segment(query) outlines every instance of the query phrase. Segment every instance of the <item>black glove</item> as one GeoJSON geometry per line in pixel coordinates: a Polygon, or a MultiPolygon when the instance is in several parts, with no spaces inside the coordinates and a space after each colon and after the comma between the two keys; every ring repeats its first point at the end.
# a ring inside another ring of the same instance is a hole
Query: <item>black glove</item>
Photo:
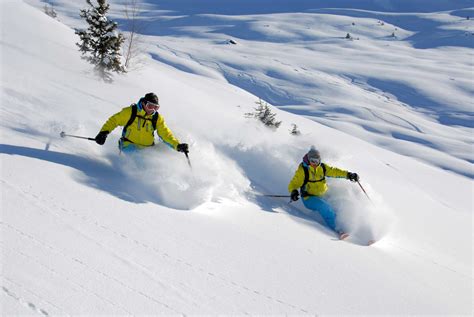
{"type": "Polygon", "coordinates": [[[357,173],[354,173],[348,172],[347,177],[350,181],[354,182],[358,182],[359,181],[359,177],[357,173]]]}
{"type": "Polygon", "coordinates": [[[102,131],[98,133],[98,134],[95,138],[95,140],[97,144],[102,145],[104,144],[109,133],[108,131],[102,131]]]}
{"type": "Polygon", "coordinates": [[[293,201],[297,201],[299,198],[299,194],[298,190],[293,190],[291,193],[291,200],[293,201]]]}
{"type": "Polygon", "coordinates": [[[184,143],[180,143],[182,144],[178,144],[176,149],[177,149],[178,152],[182,152],[186,153],[189,152],[188,149],[189,148],[188,144],[184,143]]]}

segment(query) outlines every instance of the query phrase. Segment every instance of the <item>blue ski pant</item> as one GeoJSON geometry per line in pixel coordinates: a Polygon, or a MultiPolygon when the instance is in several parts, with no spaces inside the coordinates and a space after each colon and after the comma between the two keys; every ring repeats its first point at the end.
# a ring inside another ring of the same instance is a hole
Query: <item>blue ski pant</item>
{"type": "Polygon", "coordinates": [[[328,227],[337,232],[336,227],[336,214],[333,209],[326,201],[321,198],[317,196],[309,196],[302,199],[304,205],[307,208],[318,212],[324,220],[328,227]]]}
{"type": "Polygon", "coordinates": [[[118,147],[121,153],[128,154],[136,152],[142,148],[144,147],[141,147],[132,143],[128,142],[124,144],[124,142],[121,138],[118,142],[118,147]]]}
{"type": "Polygon", "coordinates": [[[133,144],[128,144],[130,145],[119,147],[122,153],[126,154],[135,152],[139,150],[139,147],[133,144]]]}

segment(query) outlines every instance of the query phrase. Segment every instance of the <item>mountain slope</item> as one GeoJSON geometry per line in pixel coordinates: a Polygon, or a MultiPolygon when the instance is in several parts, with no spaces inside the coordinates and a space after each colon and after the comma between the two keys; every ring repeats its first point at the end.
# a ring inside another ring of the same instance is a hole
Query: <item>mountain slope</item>
{"type": "Polygon", "coordinates": [[[7,1],[2,3],[2,12],[16,12],[2,17],[2,116],[0,145],[2,197],[1,230],[2,260],[2,314],[240,314],[469,314],[472,310],[472,230],[472,180],[396,153],[301,116],[274,109],[283,124],[277,131],[269,130],[243,115],[252,110],[257,97],[214,76],[187,73],[149,58],[145,69],[116,78],[112,86],[98,81],[91,72],[91,66],[80,60],[72,30],[23,2],[7,1]],[[339,209],[342,223],[355,234],[352,243],[341,242],[298,203],[261,198],[258,193],[286,193],[286,186],[303,154],[315,142],[327,162],[359,173],[375,207],[370,203],[357,186],[343,180],[332,180],[329,198],[339,209]],[[120,131],[114,131],[103,148],[90,141],[59,137],[60,131],[94,137],[107,117],[150,91],[158,93],[162,104],[160,112],[179,139],[191,145],[192,171],[183,156],[161,144],[135,157],[119,156],[116,146],[120,131]],[[288,134],[289,123],[296,123],[303,133],[299,138],[288,134]],[[371,248],[359,246],[364,240],[374,236],[381,240],[371,248]]]}

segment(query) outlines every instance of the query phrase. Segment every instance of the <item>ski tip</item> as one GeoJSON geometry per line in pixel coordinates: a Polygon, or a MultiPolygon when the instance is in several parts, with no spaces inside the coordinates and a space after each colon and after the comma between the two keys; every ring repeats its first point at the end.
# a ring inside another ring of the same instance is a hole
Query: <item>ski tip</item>
{"type": "Polygon", "coordinates": [[[376,242],[376,240],[370,240],[367,242],[367,246],[370,246],[376,242]]]}
{"type": "Polygon", "coordinates": [[[349,234],[347,233],[340,233],[339,238],[339,240],[344,240],[348,238],[349,236],[349,234]]]}

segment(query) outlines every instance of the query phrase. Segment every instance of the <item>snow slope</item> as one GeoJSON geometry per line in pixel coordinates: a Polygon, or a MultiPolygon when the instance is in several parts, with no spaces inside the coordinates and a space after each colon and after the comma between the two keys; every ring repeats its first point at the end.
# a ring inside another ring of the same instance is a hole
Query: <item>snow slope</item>
{"type": "MultiPolygon", "coordinates": [[[[474,4],[470,1],[388,1],[372,0],[350,1],[346,0],[332,1],[329,9],[326,1],[259,1],[257,5],[247,1],[226,1],[226,5],[218,5],[216,0],[200,1],[198,5],[189,1],[158,1],[148,0],[142,5],[145,37],[141,45],[148,54],[158,61],[187,72],[214,78],[224,78],[227,82],[244,89],[289,112],[310,117],[317,122],[340,130],[380,146],[471,178],[474,176],[472,167],[473,147],[472,134],[474,109],[473,92],[473,76],[474,20],[465,18],[474,15],[474,4]],[[237,40],[237,45],[227,45],[229,39],[237,40]],[[353,40],[343,38],[349,33],[353,40]]],[[[80,27],[82,22],[76,17],[81,4],[68,1],[57,1],[63,9],[64,18],[70,26],[80,27]]],[[[123,19],[122,1],[114,1],[114,17],[126,29],[127,21],[123,19]]]]}
{"type": "MultiPolygon", "coordinates": [[[[228,17],[225,12],[187,12],[186,1],[161,2],[163,11],[149,11],[158,14],[184,14],[182,18],[168,19],[148,34],[146,67],[117,78],[112,85],[98,81],[76,50],[74,30],[24,2],[9,0],[1,2],[1,181],[1,310],[3,315],[157,314],[472,314],[472,214],[473,210],[472,85],[472,46],[417,48],[415,43],[382,39],[372,12],[352,10],[381,9],[369,1],[345,11],[344,0],[337,11],[308,12],[307,2],[301,1],[302,9],[263,11],[263,4],[228,17]],[[151,90],[160,95],[161,113],[179,140],[190,143],[192,170],[182,155],[161,144],[133,157],[118,156],[116,145],[120,131],[114,131],[102,148],[90,141],[59,137],[59,131],[93,137],[107,117],[151,90]],[[303,154],[313,143],[330,164],[358,172],[374,204],[370,203],[357,186],[345,180],[332,180],[328,199],[338,208],[340,223],[354,235],[349,243],[337,241],[316,216],[304,210],[301,204],[261,197],[258,193],[286,193],[286,186],[303,154]],[[274,109],[283,125],[274,132],[243,115],[252,110],[259,96],[280,107],[274,109]],[[360,40],[345,42],[337,32],[353,20],[361,29],[360,40]],[[317,21],[321,27],[308,35],[295,26],[317,21]],[[433,108],[423,107],[425,100],[445,99],[433,108]],[[303,133],[296,137],[287,133],[293,122],[303,133]],[[411,75],[398,86],[391,81],[402,73],[411,75]],[[371,247],[361,246],[372,237],[381,240],[371,247]],[[224,43],[240,34],[235,47],[224,43]],[[221,30],[228,24],[236,25],[224,34],[221,30]],[[453,123],[452,112],[457,112],[461,118],[453,123]],[[379,42],[390,44],[390,54],[379,42]],[[441,119],[445,108],[448,123],[441,119]],[[355,58],[359,63],[343,62],[355,58]]],[[[443,0],[439,6],[415,15],[461,28],[451,21],[455,14],[435,11],[466,8],[448,6],[451,2],[443,0]]],[[[401,37],[410,38],[421,32],[408,28],[412,9],[393,11],[401,37]]],[[[58,12],[69,12],[78,4],[57,1],[58,12]]],[[[59,18],[72,26],[80,23],[65,14],[59,18]]]]}

